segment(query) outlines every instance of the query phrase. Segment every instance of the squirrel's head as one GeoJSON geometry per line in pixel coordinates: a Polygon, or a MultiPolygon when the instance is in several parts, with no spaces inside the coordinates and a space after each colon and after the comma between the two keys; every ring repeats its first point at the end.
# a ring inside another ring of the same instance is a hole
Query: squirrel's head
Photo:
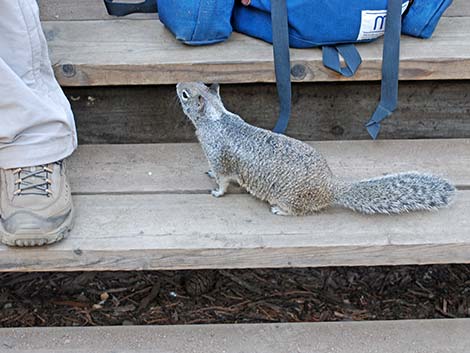
{"type": "Polygon", "coordinates": [[[217,120],[226,111],[221,100],[218,84],[212,84],[210,87],[200,82],[191,82],[189,83],[178,83],[176,87],[178,97],[182,106],[184,112],[191,120],[195,125],[202,120],[217,120]]]}

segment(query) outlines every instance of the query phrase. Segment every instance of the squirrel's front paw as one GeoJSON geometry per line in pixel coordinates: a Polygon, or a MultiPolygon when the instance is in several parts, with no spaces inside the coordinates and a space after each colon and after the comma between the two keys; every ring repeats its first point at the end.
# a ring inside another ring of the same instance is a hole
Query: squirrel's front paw
{"type": "Polygon", "coordinates": [[[219,197],[223,196],[225,194],[224,190],[219,189],[215,189],[211,191],[211,195],[218,198],[219,197]]]}
{"type": "Polygon", "coordinates": [[[210,178],[215,179],[215,175],[213,171],[212,170],[208,170],[206,173],[210,178]]]}

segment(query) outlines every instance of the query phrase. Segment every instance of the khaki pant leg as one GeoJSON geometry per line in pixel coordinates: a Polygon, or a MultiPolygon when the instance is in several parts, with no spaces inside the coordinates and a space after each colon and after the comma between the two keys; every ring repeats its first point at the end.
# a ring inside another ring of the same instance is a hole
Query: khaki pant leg
{"type": "Polygon", "coordinates": [[[0,0],[0,168],[10,168],[24,166],[30,166],[49,163],[65,158],[73,152],[77,145],[77,141],[74,120],[70,105],[54,77],[48,54],[46,41],[40,25],[38,8],[36,0],[0,0]]]}

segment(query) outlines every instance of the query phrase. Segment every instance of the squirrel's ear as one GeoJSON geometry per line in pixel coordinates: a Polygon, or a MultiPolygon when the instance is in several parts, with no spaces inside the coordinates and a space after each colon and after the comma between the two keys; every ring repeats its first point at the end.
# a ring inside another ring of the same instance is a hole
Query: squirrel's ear
{"type": "Polygon", "coordinates": [[[211,92],[218,96],[220,95],[220,85],[218,83],[214,83],[209,87],[211,92]]]}

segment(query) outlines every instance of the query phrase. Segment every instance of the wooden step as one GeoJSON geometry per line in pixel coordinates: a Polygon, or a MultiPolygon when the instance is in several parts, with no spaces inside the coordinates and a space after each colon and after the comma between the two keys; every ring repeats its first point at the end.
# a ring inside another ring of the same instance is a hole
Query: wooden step
{"type": "MultiPolygon", "coordinates": [[[[180,81],[199,81],[229,83],[274,82],[272,46],[266,43],[235,32],[227,42],[211,46],[191,47],[180,44],[156,18],[130,18],[126,19],[64,20],[52,20],[43,21],[44,30],[48,39],[51,57],[57,78],[63,86],[127,85],[150,84],[173,84],[180,81]]],[[[431,40],[422,40],[404,36],[401,46],[401,57],[400,80],[455,80],[470,79],[470,12],[467,0],[459,0],[450,14],[461,16],[443,18],[431,40]]],[[[363,59],[362,67],[353,78],[345,78],[324,67],[320,49],[291,49],[291,65],[300,65],[306,73],[300,77],[292,77],[293,81],[304,82],[331,81],[364,81],[379,80],[381,75],[382,41],[358,46],[363,59]]],[[[57,8],[77,14],[77,18],[87,17],[82,12],[87,3],[76,2],[73,6],[63,5],[57,8]]],[[[57,1],[46,0],[43,8],[52,8],[57,1]]],[[[61,15],[55,15],[59,19],[68,17],[61,15]]],[[[48,20],[52,17],[45,15],[48,20]]]]}
{"type": "Polygon", "coordinates": [[[313,143],[329,160],[335,174],[353,179],[359,179],[398,171],[413,170],[433,172],[452,179],[460,188],[455,205],[438,212],[415,213],[398,216],[364,216],[347,210],[333,209],[309,217],[281,217],[272,215],[267,205],[238,190],[219,199],[209,196],[209,190],[214,186],[204,173],[207,167],[199,146],[195,144],[126,145],[104,146],[82,146],[70,160],[70,175],[77,212],[76,226],[68,239],[56,245],[39,249],[14,249],[0,246],[0,271],[56,271],[227,268],[336,266],[447,263],[469,263],[470,256],[470,139],[455,140],[327,142],[313,143]]]}
{"type": "MultiPolygon", "coordinates": [[[[208,194],[215,184],[206,174],[208,167],[207,161],[202,152],[200,145],[196,143],[176,143],[170,144],[89,145],[80,146],[69,162],[69,173],[73,191],[78,195],[97,194],[147,193],[152,194],[208,194]]],[[[409,170],[428,171],[447,177],[462,189],[470,188],[470,139],[437,139],[435,140],[397,140],[308,142],[323,154],[335,174],[345,179],[356,180],[409,170]]]]}
{"type": "MultiPolygon", "coordinates": [[[[175,85],[163,86],[69,87],[64,90],[71,101],[77,124],[79,140],[82,144],[102,144],[196,142],[193,126],[176,101],[175,85]]],[[[346,83],[298,83],[293,86],[293,106],[287,134],[301,140],[366,140],[370,138],[364,125],[375,109],[380,95],[380,82],[350,82],[346,83]]],[[[469,81],[408,81],[400,83],[398,110],[382,123],[380,139],[413,139],[470,138],[469,99],[470,85],[469,81]]],[[[241,116],[252,124],[269,129],[274,127],[278,114],[278,100],[275,83],[223,85],[221,89],[222,98],[227,108],[241,116]]]]}
{"type": "MultiPolygon", "coordinates": [[[[54,21],[99,20],[106,20],[136,18],[156,19],[158,14],[134,14],[123,17],[116,17],[108,15],[106,9],[102,0],[83,0],[79,1],[71,0],[41,0],[39,3],[41,15],[41,19],[44,21],[54,21]]],[[[454,0],[452,5],[444,14],[445,17],[466,17],[470,16],[470,3],[466,0],[454,0]]],[[[139,2],[138,0],[134,0],[134,2],[139,2]]]]}
{"type": "Polygon", "coordinates": [[[159,353],[191,353],[195,352],[214,353],[277,353],[296,352],[303,353],[324,352],[347,353],[468,353],[470,349],[470,320],[466,319],[425,320],[325,323],[267,324],[205,325],[171,326],[81,327],[68,327],[0,329],[1,351],[15,353],[19,352],[40,353],[44,352],[53,353],[71,352],[78,353],[119,352],[124,353],[146,352],[159,353]]]}

